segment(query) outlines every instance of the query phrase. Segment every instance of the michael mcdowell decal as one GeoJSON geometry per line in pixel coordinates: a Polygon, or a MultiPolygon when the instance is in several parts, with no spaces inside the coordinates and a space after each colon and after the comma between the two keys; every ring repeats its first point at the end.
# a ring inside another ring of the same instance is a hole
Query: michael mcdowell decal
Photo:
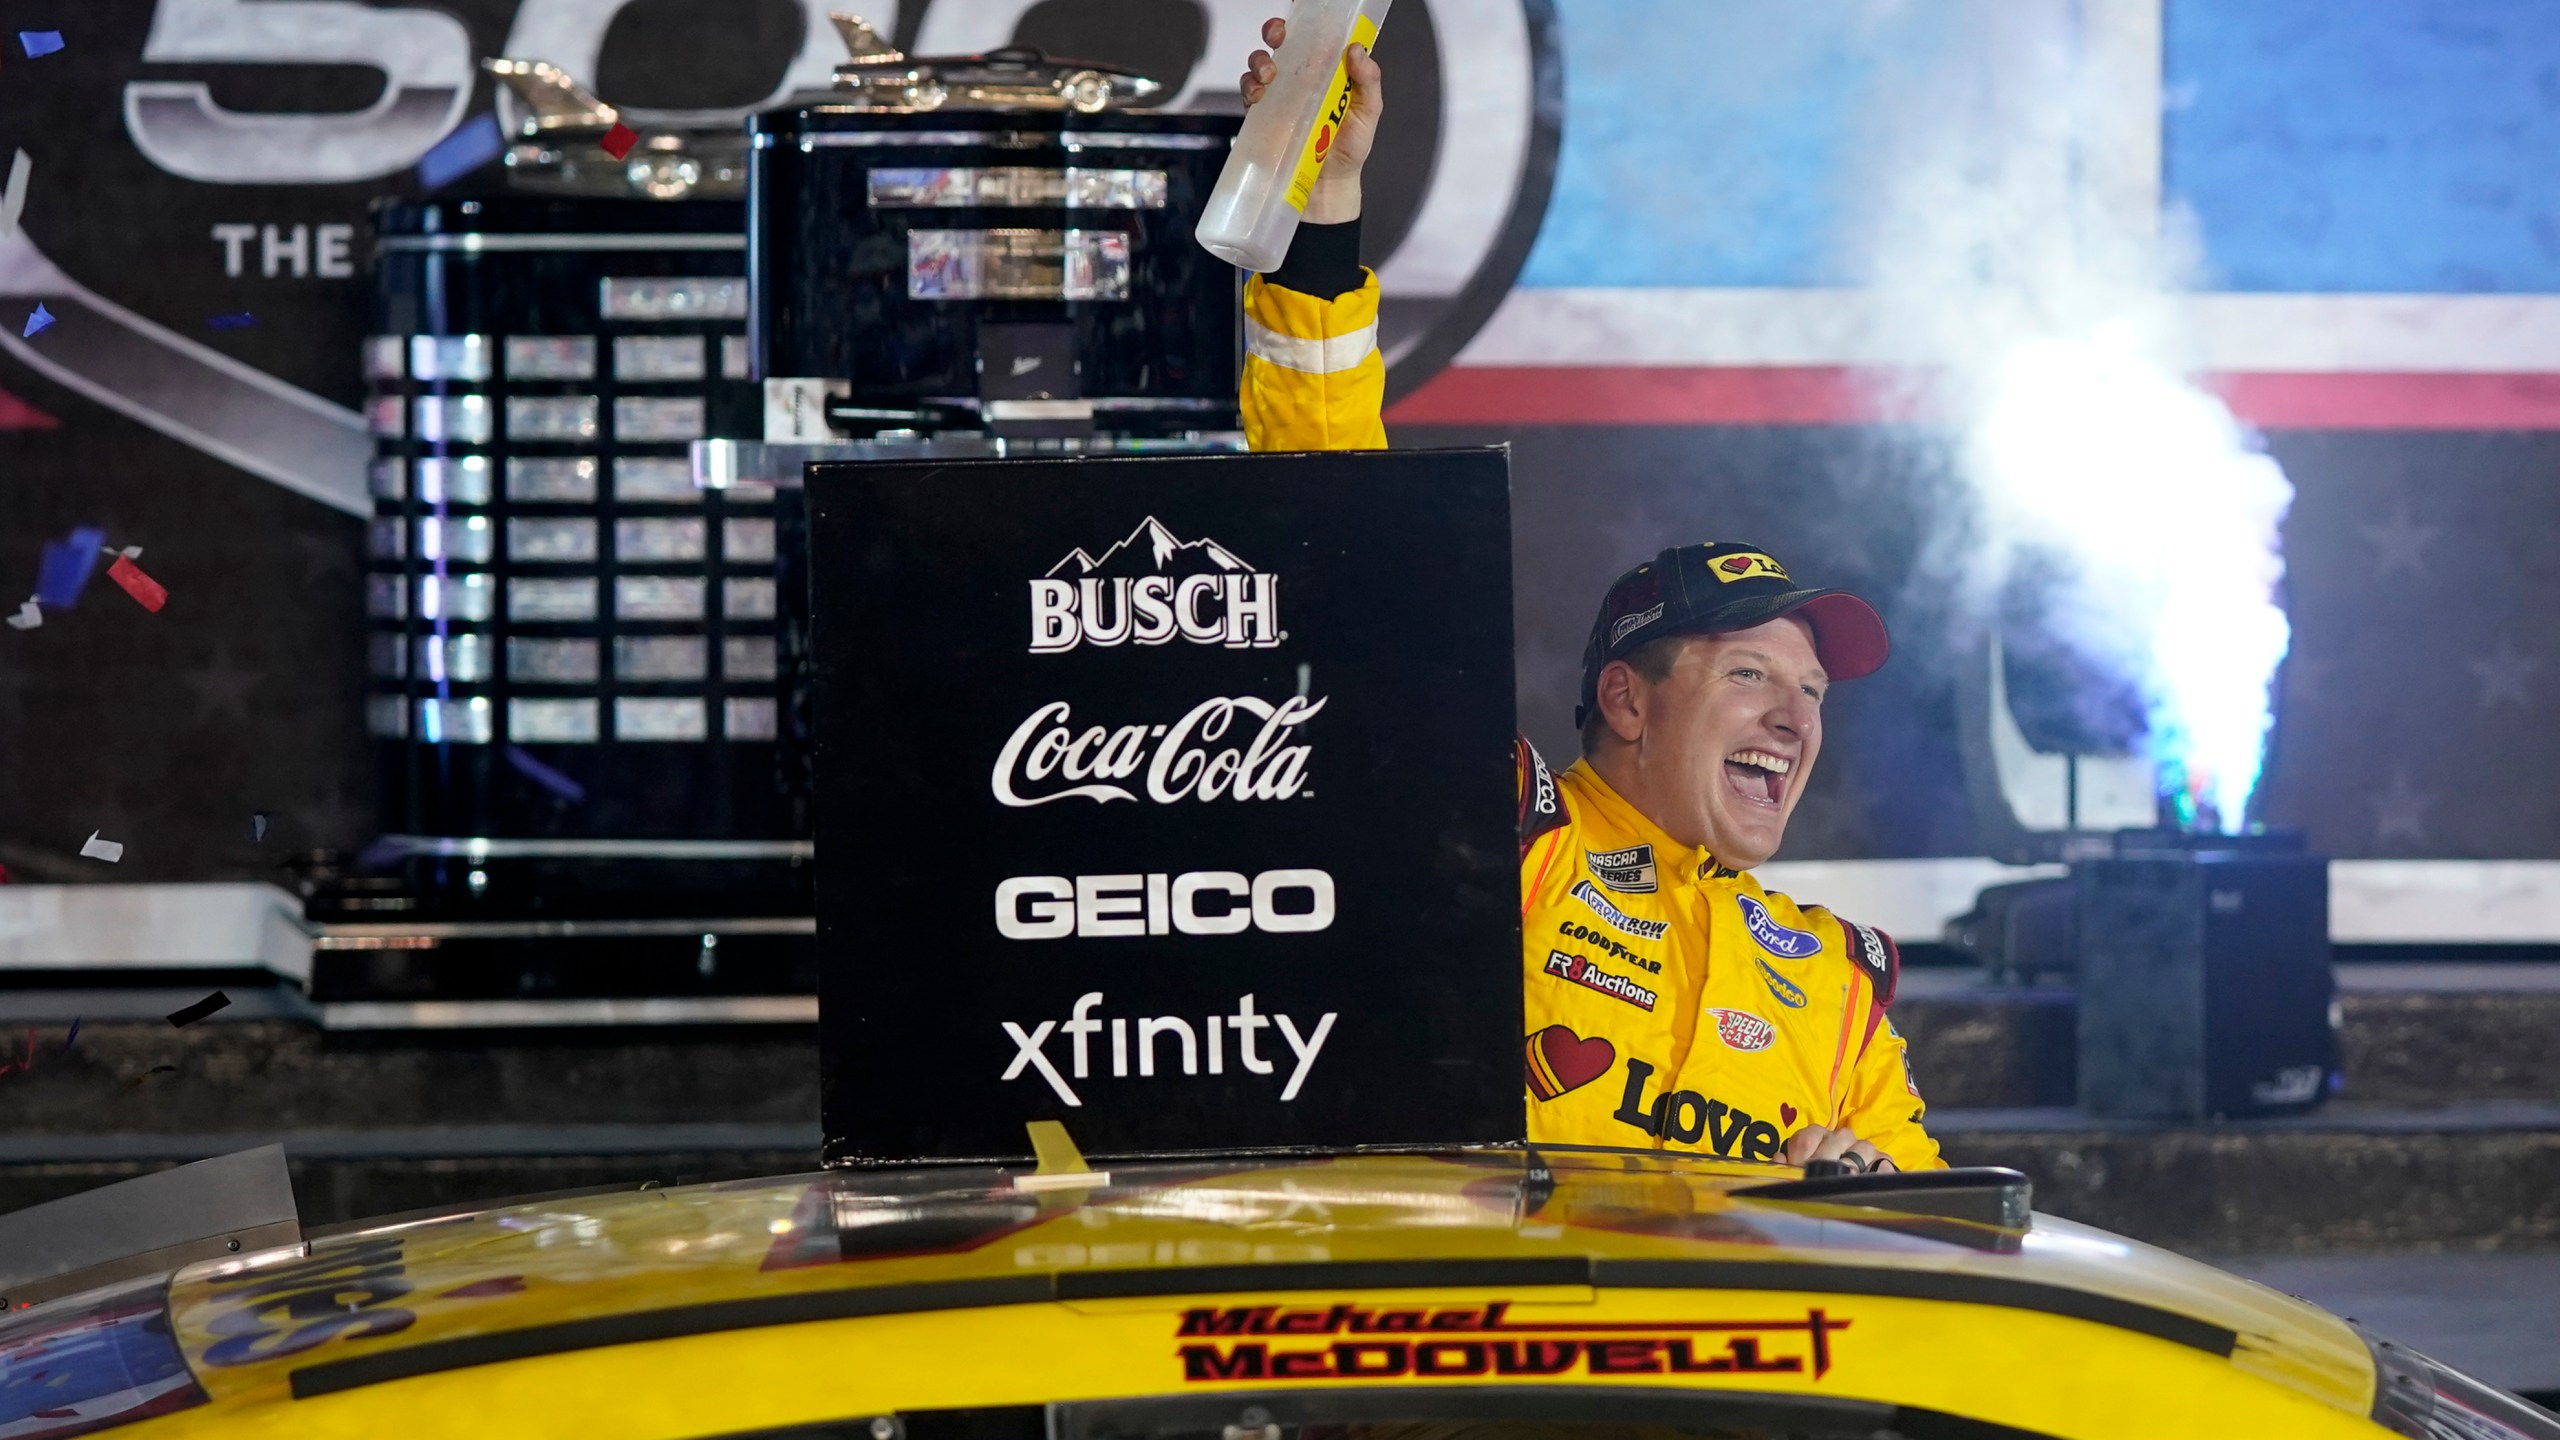
{"type": "Polygon", "coordinates": [[[1548,1322],[1513,1319],[1508,1301],[1479,1306],[1375,1309],[1344,1303],[1314,1307],[1253,1306],[1189,1308],[1179,1322],[1177,1351],[1187,1381],[1393,1379],[1408,1377],[1530,1376],[1725,1373],[1827,1375],[1833,1335],[1854,1323],[1810,1307],[1801,1319],[1548,1322]],[[1288,1343],[1304,1337],[1364,1336],[1316,1344],[1288,1343]]]}

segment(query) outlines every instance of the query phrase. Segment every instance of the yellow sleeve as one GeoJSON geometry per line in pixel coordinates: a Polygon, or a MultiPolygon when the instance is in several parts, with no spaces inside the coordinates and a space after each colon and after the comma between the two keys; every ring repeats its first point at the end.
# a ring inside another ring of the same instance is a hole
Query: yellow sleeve
{"type": "Polygon", "coordinates": [[[1946,1168],[1937,1143],[1924,1129],[1925,1103],[1909,1070],[1906,1044],[1887,1018],[1868,1037],[1852,1071],[1840,1120],[1853,1134],[1875,1146],[1904,1171],[1946,1168]]]}
{"type": "Polygon", "coordinates": [[[1384,364],[1377,347],[1378,280],[1365,270],[1363,288],[1329,300],[1268,284],[1259,274],[1248,281],[1245,297],[1246,354],[1240,399],[1248,447],[1256,452],[1382,449],[1387,445],[1382,419],[1384,364]]]}

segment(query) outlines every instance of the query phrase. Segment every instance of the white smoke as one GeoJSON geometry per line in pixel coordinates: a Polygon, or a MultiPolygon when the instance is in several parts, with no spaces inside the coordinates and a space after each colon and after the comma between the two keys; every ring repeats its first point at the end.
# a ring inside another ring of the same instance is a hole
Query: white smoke
{"type": "MultiPolygon", "coordinates": [[[[2193,271],[2180,224],[2159,207],[2157,75],[2158,0],[1941,0],[1930,7],[1935,45],[1901,45],[1881,78],[1871,152],[1882,220],[1857,259],[1882,305],[1884,350],[1923,377],[1925,408],[1962,427],[1954,464],[1978,506],[1961,533],[1939,537],[1936,574],[1960,578],[1980,616],[2026,557],[2060,558],[2064,583],[2043,620],[2079,651],[2140,688],[2149,716],[2148,746],[2168,788],[2238,829],[2260,772],[2270,718],[2270,686],[2288,645],[2279,532],[2293,489],[2219,399],[2194,383],[2179,297],[2193,271]]],[[[1903,6],[1874,12],[1890,23],[1914,18],[1903,6]]]]}

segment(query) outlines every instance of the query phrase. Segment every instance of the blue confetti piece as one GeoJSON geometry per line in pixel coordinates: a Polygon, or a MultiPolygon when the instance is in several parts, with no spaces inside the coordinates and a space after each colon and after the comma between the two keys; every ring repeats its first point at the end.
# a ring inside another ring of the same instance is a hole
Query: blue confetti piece
{"type": "Polygon", "coordinates": [[[421,186],[428,191],[437,190],[496,159],[506,148],[505,137],[494,115],[484,112],[467,121],[436,144],[418,164],[417,173],[421,186]]]}
{"type": "Polygon", "coordinates": [[[218,330],[228,330],[245,328],[256,325],[256,317],[250,311],[210,316],[207,322],[209,327],[218,330]]]}
{"type": "Polygon", "coordinates": [[[26,320],[22,332],[22,338],[30,338],[55,323],[55,318],[44,305],[40,302],[26,320]]]}
{"type": "Polygon", "coordinates": [[[63,50],[64,44],[60,31],[19,31],[19,39],[24,53],[31,59],[63,50]]]}
{"type": "Polygon", "coordinates": [[[520,773],[566,801],[574,803],[584,800],[587,791],[579,782],[539,761],[520,748],[512,744],[505,747],[504,757],[509,765],[520,773]]]}
{"type": "Polygon", "coordinates": [[[105,535],[102,529],[80,526],[67,539],[47,542],[43,547],[35,598],[45,608],[72,609],[100,558],[105,535]]]}

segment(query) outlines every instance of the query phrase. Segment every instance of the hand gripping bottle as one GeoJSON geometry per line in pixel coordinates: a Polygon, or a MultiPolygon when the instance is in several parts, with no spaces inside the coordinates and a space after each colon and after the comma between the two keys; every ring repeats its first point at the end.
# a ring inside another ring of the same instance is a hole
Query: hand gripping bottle
{"type": "Polygon", "coordinates": [[[1274,58],[1278,73],[1259,102],[1250,108],[1194,235],[1204,247],[1231,264],[1267,273],[1281,265],[1311,192],[1350,106],[1350,86],[1343,55],[1351,43],[1372,47],[1392,0],[1293,0],[1284,43],[1274,58]]]}

